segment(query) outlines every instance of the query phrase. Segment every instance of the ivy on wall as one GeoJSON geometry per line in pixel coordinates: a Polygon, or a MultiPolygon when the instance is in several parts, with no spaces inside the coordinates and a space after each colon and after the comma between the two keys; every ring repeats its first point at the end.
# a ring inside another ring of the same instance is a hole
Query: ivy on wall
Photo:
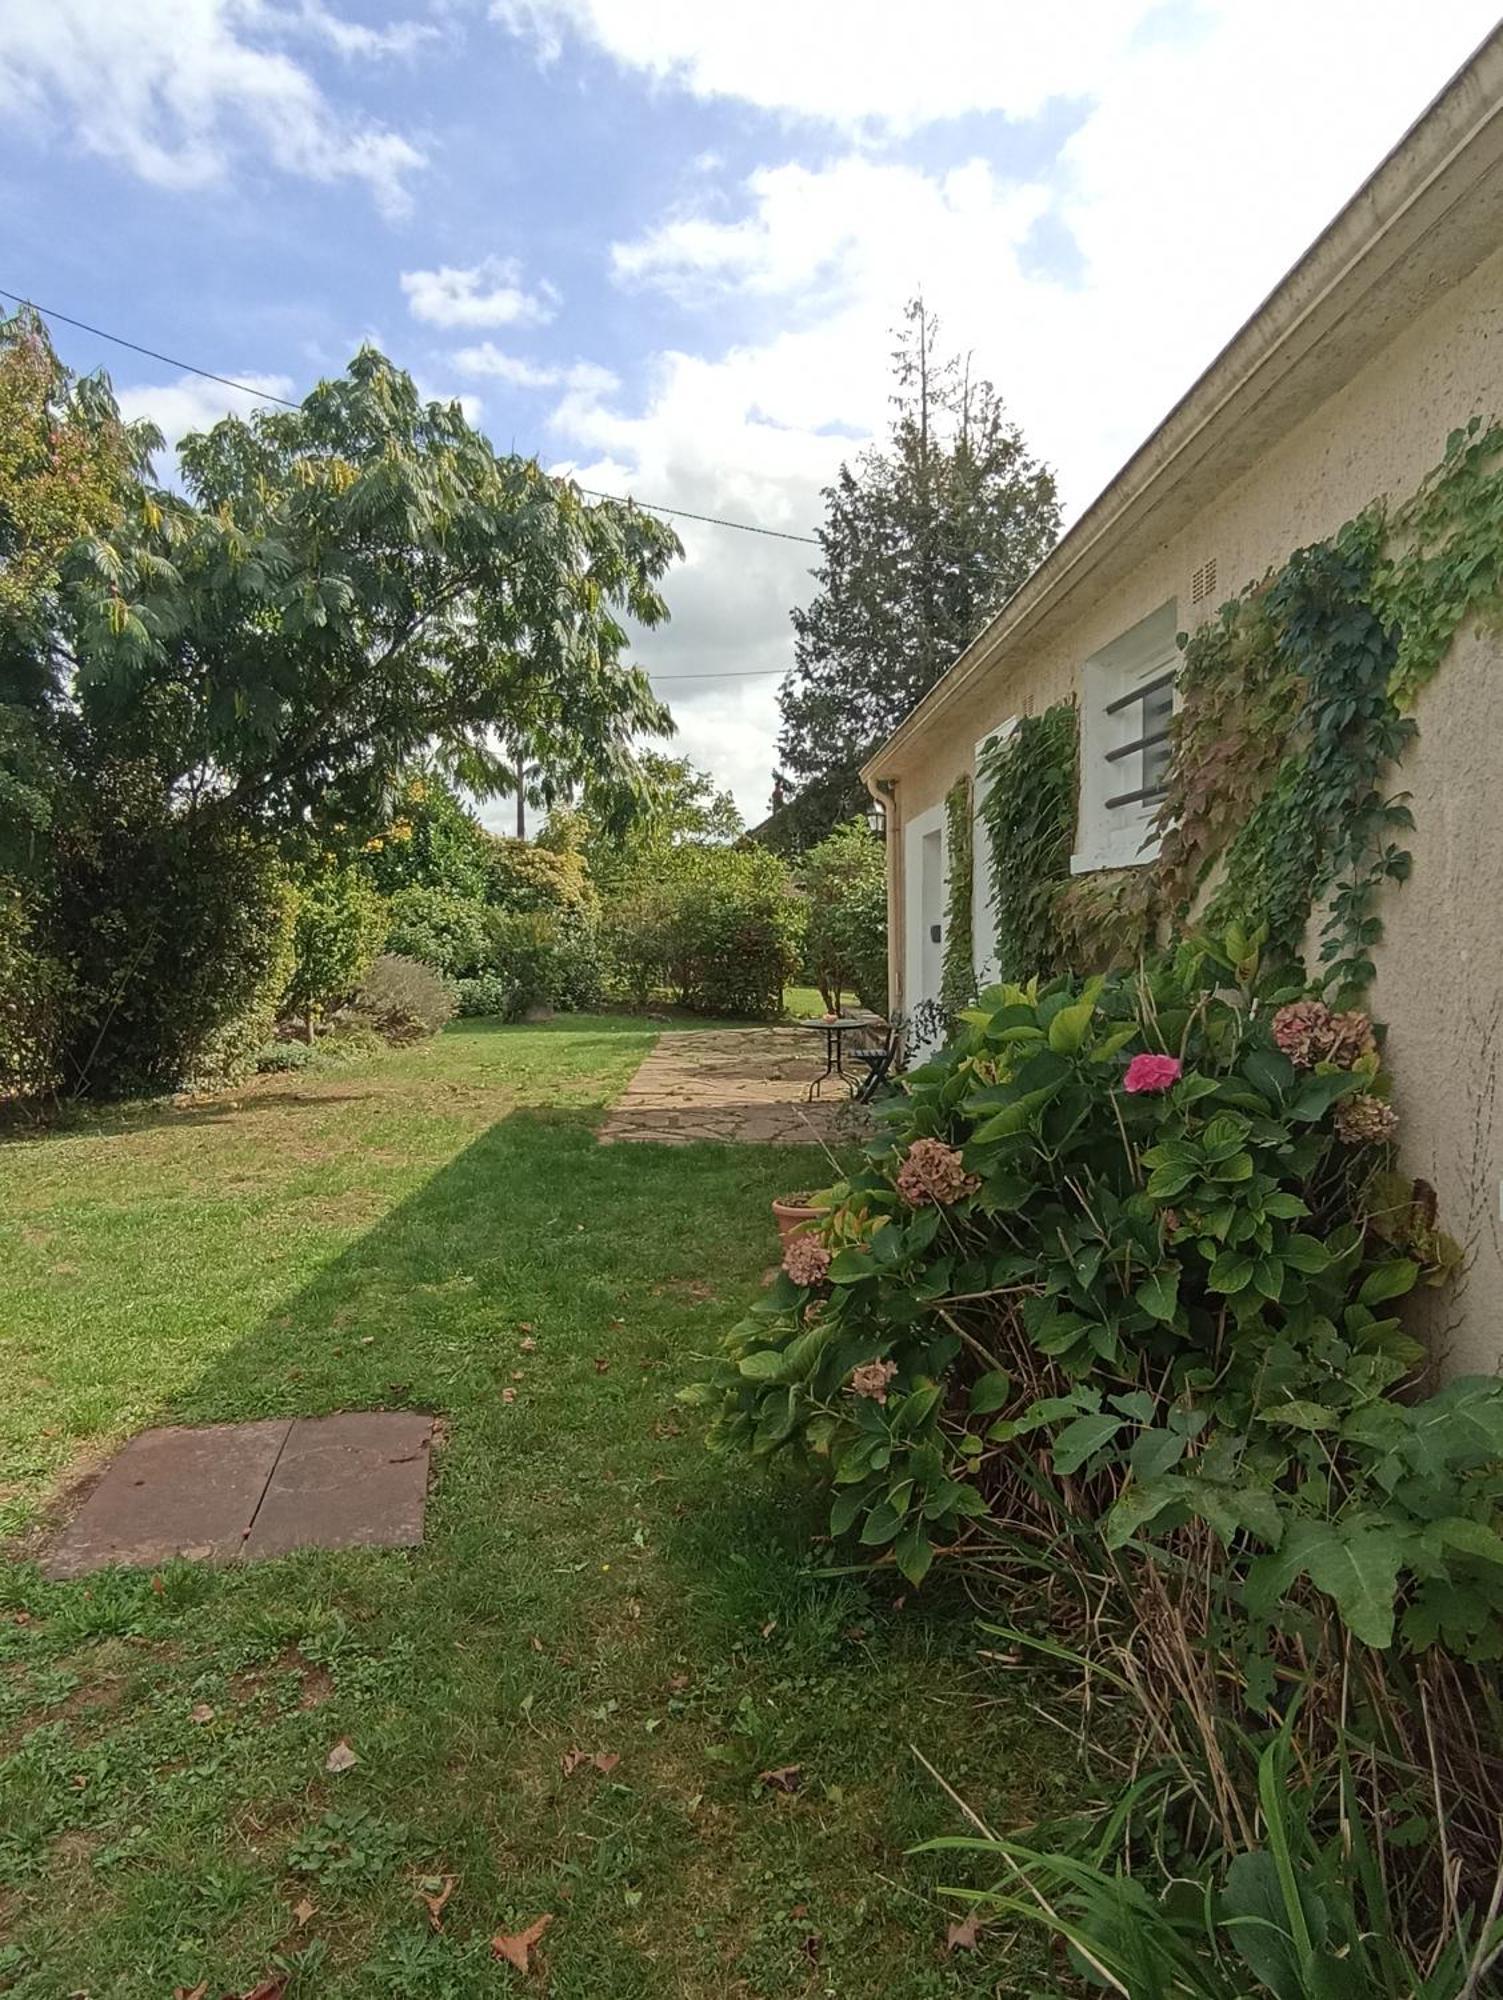
{"type": "Polygon", "coordinates": [[[974,872],[972,786],[969,774],[962,774],[945,798],[948,902],[940,996],[941,1005],[952,1015],[975,999],[976,977],[973,956],[973,880],[974,872]]]}
{"type": "Polygon", "coordinates": [[[1324,910],[1320,944],[1323,984],[1345,1003],[1373,977],[1373,951],[1382,934],[1378,892],[1411,872],[1404,837],[1414,824],[1405,795],[1392,790],[1392,776],[1418,732],[1406,710],[1434,673],[1467,617],[1503,618],[1503,425],[1474,421],[1449,439],[1445,457],[1410,499],[1391,511],[1376,503],[1331,539],[1300,551],[1184,640],[1167,789],[1155,820],[1162,844],[1153,864],[1068,879],[1076,803],[1073,722],[1066,824],[1061,832],[1060,758],[1008,756],[1018,739],[998,748],[986,813],[1004,978],[1121,964],[1165,934],[1184,928],[1209,889],[1202,919],[1211,927],[1264,935],[1274,950],[1296,954],[1315,911],[1324,910]]]}
{"type": "Polygon", "coordinates": [[[1068,883],[1075,827],[1078,768],[1078,719],[1073,702],[1064,702],[1033,716],[1023,716],[1010,736],[992,741],[983,753],[981,775],[987,788],[981,815],[988,843],[999,980],[1016,982],[1062,969],[1065,957],[1055,901],[1061,886],[1068,883]]]}

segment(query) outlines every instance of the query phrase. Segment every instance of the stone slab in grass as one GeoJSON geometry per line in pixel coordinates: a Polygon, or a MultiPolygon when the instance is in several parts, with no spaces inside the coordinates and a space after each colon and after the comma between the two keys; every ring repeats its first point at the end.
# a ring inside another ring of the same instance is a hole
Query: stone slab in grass
{"type": "Polygon", "coordinates": [[[45,1570],[55,1579],[74,1577],[111,1564],[153,1566],[179,1556],[197,1560],[230,1560],[239,1556],[293,1424],[287,1418],[236,1425],[152,1429],[133,1438],[112,1461],[52,1553],[45,1570]]]}
{"type": "Polygon", "coordinates": [[[153,1567],[176,1558],[222,1562],[276,1555],[301,1547],[406,1546],[421,1542],[433,1419],[422,1413],[390,1412],[147,1431],[129,1442],[115,1458],[51,1553],[45,1572],[56,1580],[76,1577],[112,1564],[153,1567]]]}
{"type": "Polygon", "coordinates": [[[248,1558],[278,1555],[302,1547],[406,1546],[421,1543],[433,1418],[414,1412],[350,1413],[300,1420],[293,1425],[244,1549],[248,1558]]]}

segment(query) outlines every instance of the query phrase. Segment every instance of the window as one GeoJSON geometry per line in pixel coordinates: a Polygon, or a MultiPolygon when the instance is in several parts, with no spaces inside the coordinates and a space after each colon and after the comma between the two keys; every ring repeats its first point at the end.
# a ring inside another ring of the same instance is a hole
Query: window
{"type": "Polygon", "coordinates": [[[1163,794],[1170,756],[1169,725],[1173,712],[1174,674],[1172,669],[1107,704],[1106,716],[1125,715],[1136,732],[1130,741],[1104,752],[1108,764],[1117,768],[1117,776],[1136,786],[1106,799],[1105,809],[1112,812],[1129,806],[1156,802],[1163,794]]]}
{"type": "Polygon", "coordinates": [[[1157,852],[1151,821],[1167,782],[1177,662],[1175,602],[1171,601],[1084,662],[1081,691],[1081,771],[1079,827],[1072,869],[1076,873],[1146,862],[1157,852]]]}

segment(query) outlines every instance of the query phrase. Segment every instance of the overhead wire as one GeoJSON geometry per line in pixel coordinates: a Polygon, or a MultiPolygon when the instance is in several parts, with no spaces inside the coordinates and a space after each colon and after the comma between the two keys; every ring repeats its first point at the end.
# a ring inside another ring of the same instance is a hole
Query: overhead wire
{"type": "MultiPolygon", "coordinates": [[[[302,406],[293,399],[211,371],[43,305],[25,296],[0,286],[0,297],[102,340],[261,401],[296,410],[302,406]]],[[[640,507],[643,511],[811,546],[820,546],[817,537],[755,523],[735,520],[662,503],[653,503],[580,485],[579,490],[587,496],[640,507]]]]}

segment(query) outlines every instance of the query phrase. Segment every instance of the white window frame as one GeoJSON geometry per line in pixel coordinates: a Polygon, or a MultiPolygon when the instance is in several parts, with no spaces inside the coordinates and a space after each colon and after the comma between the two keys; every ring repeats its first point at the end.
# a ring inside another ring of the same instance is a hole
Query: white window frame
{"type": "Polygon", "coordinates": [[[1154,711],[1154,698],[1169,690],[1171,712],[1177,701],[1174,681],[1179,662],[1176,601],[1172,599],[1085,661],[1081,672],[1080,791],[1076,849],[1071,862],[1072,874],[1151,863],[1160,843],[1150,830],[1163,790],[1153,785],[1155,760],[1161,755],[1163,717],[1154,711]]]}

